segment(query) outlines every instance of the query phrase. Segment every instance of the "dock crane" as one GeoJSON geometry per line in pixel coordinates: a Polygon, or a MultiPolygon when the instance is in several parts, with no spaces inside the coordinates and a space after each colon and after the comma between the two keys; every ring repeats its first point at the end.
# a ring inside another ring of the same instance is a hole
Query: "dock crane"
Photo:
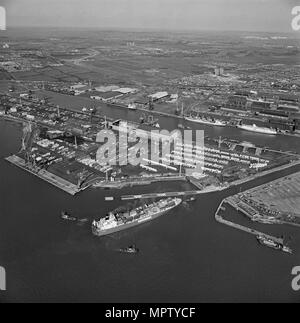
{"type": "Polygon", "coordinates": [[[90,111],[90,123],[92,124],[93,119],[96,114],[97,110],[96,107],[92,106],[94,107],[91,107],[89,111],[90,111]]]}
{"type": "Polygon", "coordinates": [[[81,171],[83,172],[78,173],[77,178],[78,176],[77,188],[80,189],[81,189],[83,185],[89,177],[93,175],[93,174],[86,170],[81,171]]]}
{"type": "Polygon", "coordinates": [[[149,108],[150,111],[154,110],[154,103],[152,98],[149,98],[149,104],[148,102],[149,108]]]}
{"type": "Polygon", "coordinates": [[[23,124],[23,129],[22,144],[20,152],[24,152],[25,158],[25,160],[27,164],[33,164],[34,167],[35,165],[35,161],[32,157],[32,146],[33,144],[36,140],[39,134],[39,130],[36,126],[36,125],[31,122],[27,122],[23,124]]]}
{"type": "Polygon", "coordinates": [[[214,89],[212,93],[208,94],[206,97],[199,101],[194,104],[190,105],[186,110],[186,114],[189,114],[189,112],[193,111],[198,105],[206,103],[210,98],[211,97],[219,90],[219,87],[218,87],[214,89]]]}
{"type": "Polygon", "coordinates": [[[159,119],[155,119],[153,115],[151,114],[149,114],[143,113],[141,117],[140,118],[140,123],[147,124],[145,125],[150,125],[154,126],[158,124],[159,119]]]}
{"type": "Polygon", "coordinates": [[[223,139],[220,135],[219,137],[218,142],[218,148],[221,149],[221,147],[222,143],[226,141],[227,140],[223,139]]]}

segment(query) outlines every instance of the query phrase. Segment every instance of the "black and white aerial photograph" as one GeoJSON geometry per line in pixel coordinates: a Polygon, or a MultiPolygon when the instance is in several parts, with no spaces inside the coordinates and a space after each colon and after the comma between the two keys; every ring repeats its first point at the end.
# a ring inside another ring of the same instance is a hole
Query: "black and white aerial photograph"
{"type": "Polygon", "coordinates": [[[0,0],[0,303],[97,303],[103,307],[100,319],[140,319],[199,318],[203,303],[300,303],[300,0],[0,0]]]}

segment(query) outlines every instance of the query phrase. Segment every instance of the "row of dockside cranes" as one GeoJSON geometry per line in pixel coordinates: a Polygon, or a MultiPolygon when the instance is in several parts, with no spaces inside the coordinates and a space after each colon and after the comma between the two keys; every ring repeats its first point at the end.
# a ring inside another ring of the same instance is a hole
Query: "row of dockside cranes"
{"type": "MultiPolygon", "coordinates": [[[[39,137],[40,131],[36,124],[31,122],[24,122],[23,127],[23,132],[21,149],[20,149],[19,153],[23,153],[24,155],[26,165],[29,166],[34,169],[39,170],[42,166],[37,163],[36,158],[34,158],[33,153],[33,146],[37,141],[39,137]]],[[[78,173],[77,178],[77,185],[78,189],[82,188],[83,185],[90,176],[90,173],[83,170],[83,171],[78,173]]],[[[47,158],[46,156],[44,161],[43,165],[47,165],[47,158]]]]}

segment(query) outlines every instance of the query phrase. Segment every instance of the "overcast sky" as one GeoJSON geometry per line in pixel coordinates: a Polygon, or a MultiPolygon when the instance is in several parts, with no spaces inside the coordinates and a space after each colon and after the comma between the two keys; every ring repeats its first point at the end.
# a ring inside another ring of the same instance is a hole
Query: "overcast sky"
{"type": "Polygon", "coordinates": [[[179,30],[231,30],[287,32],[291,30],[291,10],[294,5],[300,4],[300,0],[0,0],[0,4],[5,4],[7,10],[8,26],[64,26],[115,28],[147,28],[179,30]]]}

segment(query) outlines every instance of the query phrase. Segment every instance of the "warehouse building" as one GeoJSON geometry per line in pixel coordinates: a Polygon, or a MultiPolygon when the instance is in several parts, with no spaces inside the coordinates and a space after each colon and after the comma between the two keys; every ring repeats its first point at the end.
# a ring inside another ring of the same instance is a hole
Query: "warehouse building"
{"type": "Polygon", "coordinates": [[[88,91],[89,90],[89,86],[85,84],[75,84],[77,85],[72,85],[70,88],[71,91],[73,91],[75,95],[79,95],[84,93],[88,91]]]}
{"type": "Polygon", "coordinates": [[[164,92],[157,92],[153,94],[149,95],[149,98],[153,100],[154,102],[156,101],[160,101],[160,100],[168,98],[169,96],[168,92],[162,91],[164,92]]]}
{"type": "Polygon", "coordinates": [[[134,88],[118,88],[114,90],[111,91],[121,92],[119,93],[125,94],[129,94],[136,93],[138,90],[134,88]]]}
{"type": "Polygon", "coordinates": [[[243,111],[247,109],[247,97],[238,95],[231,95],[230,97],[229,95],[227,102],[225,106],[225,109],[234,110],[243,110],[243,111]]]}
{"type": "Polygon", "coordinates": [[[123,96],[125,94],[115,91],[108,91],[110,92],[106,92],[100,93],[96,95],[92,95],[91,98],[91,99],[100,100],[104,102],[108,102],[112,100],[116,99],[123,96]]]}

